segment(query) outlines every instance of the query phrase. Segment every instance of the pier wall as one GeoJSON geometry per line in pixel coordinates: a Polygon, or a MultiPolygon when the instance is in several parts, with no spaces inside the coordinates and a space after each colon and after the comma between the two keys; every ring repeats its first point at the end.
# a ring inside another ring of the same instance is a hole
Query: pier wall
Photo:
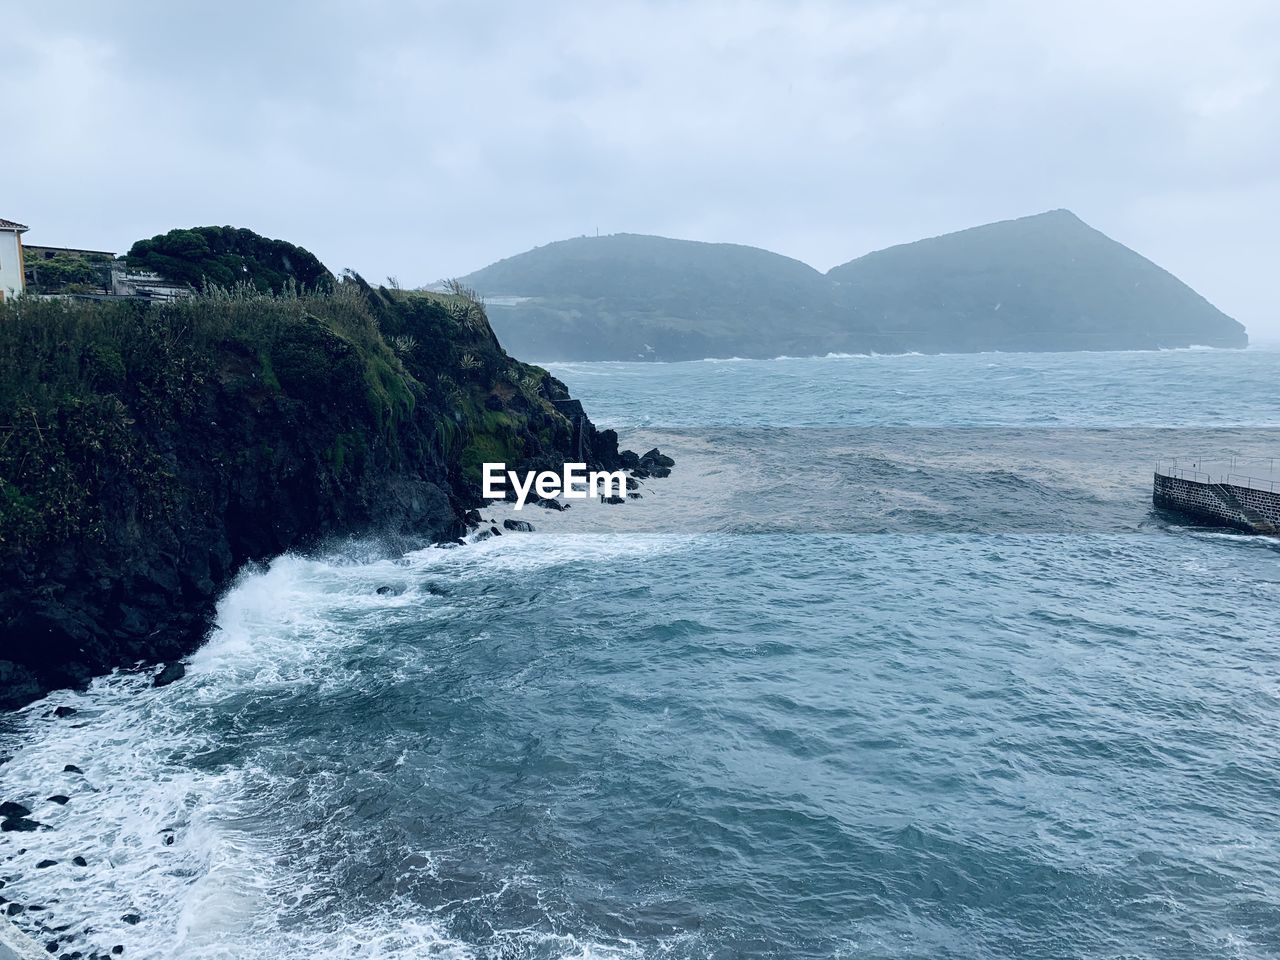
{"type": "Polygon", "coordinates": [[[1276,493],[1228,484],[1212,484],[1159,474],[1154,477],[1153,502],[1156,507],[1173,510],[1210,523],[1224,524],[1249,533],[1274,533],[1280,529],[1280,493],[1276,493]]]}

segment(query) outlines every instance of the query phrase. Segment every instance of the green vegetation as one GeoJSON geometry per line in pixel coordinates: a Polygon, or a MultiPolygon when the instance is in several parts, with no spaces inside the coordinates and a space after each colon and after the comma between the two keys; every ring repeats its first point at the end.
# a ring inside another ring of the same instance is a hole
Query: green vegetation
{"type": "Polygon", "coordinates": [[[170,524],[191,507],[194,485],[227,484],[229,476],[284,489],[306,477],[294,496],[333,496],[334,503],[372,477],[403,472],[449,485],[478,482],[478,457],[492,453],[517,463],[538,437],[566,444],[570,428],[545,397],[545,371],[512,360],[500,349],[481,307],[469,298],[373,289],[353,275],[326,292],[266,294],[244,284],[230,290],[213,287],[191,300],[155,306],[131,301],[17,300],[0,304],[0,569],[26,562],[59,542],[103,542],[128,529],[170,524]]]}
{"type": "Polygon", "coordinates": [[[28,258],[25,271],[28,293],[47,294],[68,294],[103,293],[110,290],[112,260],[106,254],[85,254],[81,255],[59,252],[50,257],[28,258]]]}
{"type": "Polygon", "coordinates": [[[1206,345],[1232,347],[1248,345],[1244,329],[1166,271],[1090,227],[1065,210],[983,226],[874,253],[821,274],[800,262],[755,248],[631,235],[582,238],[554,243],[496,263],[463,279],[492,299],[490,315],[504,343],[518,354],[548,359],[689,359],[736,356],[820,355],[832,352],[1129,349],[1206,345]]]}
{"type": "Polygon", "coordinates": [[[208,226],[173,230],[161,235],[134,243],[127,256],[130,267],[153,271],[168,280],[203,290],[211,286],[231,287],[244,283],[261,292],[283,293],[290,285],[309,291],[330,286],[335,278],[311,252],[284,241],[268,239],[244,228],[208,226]]]}

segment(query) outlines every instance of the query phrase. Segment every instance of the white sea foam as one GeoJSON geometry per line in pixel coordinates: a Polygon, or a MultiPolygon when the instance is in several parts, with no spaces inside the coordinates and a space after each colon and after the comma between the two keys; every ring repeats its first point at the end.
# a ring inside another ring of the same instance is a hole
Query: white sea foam
{"type": "MultiPolygon", "coordinates": [[[[154,689],[149,672],[126,672],[99,679],[86,692],[59,691],[11,716],[0,737],[0,749],[14,757],[4,768],[4,798],[24,802],[48,829],[29,834],[5,833],[0,841],[9,899],[48,908],[17,919],[41,944],[51,937],[48,927],[70,926],[62,935],[101,951],[119,943],[134,958],[200,957],[221,960],[256,955],[317,958],[380,957],[473,957],[473,948],[453,938],[418,904],[387,901],[354,916],[332,911],[320,922],[297,922],[315,896],[309,881],[316,867],[294,848],[292,837],[273,834],[267,805],[285,773],[255,765],[252,749],[218,759],[228,748],[227,728],[245,701],[304,692],[312,703],[362,682],[344,666],[344,658],[370,636],[358,622],[449,616],[453,601],[430,585],[456,583],[478,575],[505,577],[540,567],[608,561],[613,555],[670,549],[670,538],[573,535],[546,538],[514,535],[458,550],[431,549],[371,562],[286,556],[242,575],[217,606],[217,624],[206,644],[189,659],[188,675],[181,683],[154,689]],[[58,705],[76,709],[72,717],[56,719],[51,714],[58,705]],[[55,793],[71,797],[65,807],[44,799],[55,793]],[[84,774],[62,771],[67,763],[80,767],[84,774]],[[75,856],[85,856],[87,867],[72,865],[75,856]],[[58,863],[42,869],[35,864],[48,858],[58,863]],[[136,912],[137,925],[121,919],[136,912]]],[[[631,952],[566,938],[565,957],[622,957],[631,952]]]]}

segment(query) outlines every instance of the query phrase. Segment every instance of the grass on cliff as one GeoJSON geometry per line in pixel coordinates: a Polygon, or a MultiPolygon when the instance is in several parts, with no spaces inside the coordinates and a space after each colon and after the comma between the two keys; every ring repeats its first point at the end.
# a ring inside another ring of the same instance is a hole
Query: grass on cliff
{"type": "Polygon", "coordinates": [[[251,288],[217,289],[178,303],[20,298],[0,304],[0,553],[37,551],[48,543],[103,535],[103,519],[116,486],[141,491],[142,523],[160,519],[173,498],[174,463],[164,441],[177,424],[196,424],[215,401],[243,409],[325,418],[335,426],[319,486],[354,482],[374,455],[438,464],[473,482],[482,458],[520,459],[523,435],[550,439],[567,428],[542,395],[543,370],[513,361],[501,350],[479,303],[456,297],[440,298],[369,286],[354,275],[326,292],[265,294],[251,288]],[[486,399],[518,395],[520,417],[487,409],[486,399]]]}

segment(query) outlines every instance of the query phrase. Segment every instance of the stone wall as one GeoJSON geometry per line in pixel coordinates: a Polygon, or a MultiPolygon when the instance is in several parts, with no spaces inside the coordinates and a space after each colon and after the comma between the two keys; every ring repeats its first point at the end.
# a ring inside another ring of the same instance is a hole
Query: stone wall
{"type": "Polygon", "coordinates": [[[1157,474],[1154,479],[1153,502],[1156,507],[1174,510],[1208,523],[1223,524],[1251,533],[1273,533],[1280,528],[1280,494],[1227,484],[1210,484],[1157,474]],[[1270,524],[1273,529],[1267,529],[1265,524],[1270,524]],[[1233,496],[1239,505],[1231,502],[1233,496]]]}

